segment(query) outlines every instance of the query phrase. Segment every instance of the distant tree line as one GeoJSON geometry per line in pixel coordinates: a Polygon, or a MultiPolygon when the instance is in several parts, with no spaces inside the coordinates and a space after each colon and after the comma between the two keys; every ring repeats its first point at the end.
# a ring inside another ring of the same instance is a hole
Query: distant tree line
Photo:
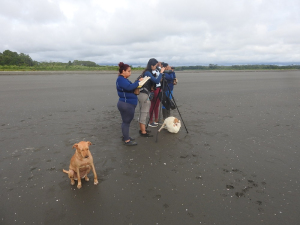
{"type": "Polygon", "coordinates": [[[57,66],[73,66],[71,65],[78,66],[84,66],[93,67],[100,66],[95,63],[96,62],[74,60],[73,62],[69,61],[68,63],[56,62],[41,62],[33,61],[30,56],[23,53],[18,54],[17,52],[13,52],[9,50],[5,50],[2,54],[0,51],[0,65],[7,65],[26,66],[46,65],[52,66],[56,65],[57,66]]]}
{"type": "Polygon", "coordinates": [[[188,70],[276,70],[295,69],[300,69],[300,65],[288,65],[284,66],[272,65],[241,65],[223,66],[215,64],[210,64],[207,66],[178,66],[174,69],[177,71],[188,70]]]}
{"type": "Polygon", "coordinates": [[[37,64],[37,62],[32,60],[30,56],[23,53],[18,54],[17,52],[13,52],[9,50],[5,50],[2,54],[0,51],[0,65],[14,65],[29,66],[33,66],[37,64]]]}
{"type": "Polygon", "coordinates": [[[72,64],[69,60],[69,63],[67,64],[72,65],[78,65],[92,67],[100,66],[98,65],[94,62],[88,61],[84,61],[74,60],[72,64]]]}
{"type": "MultiPolygon", "coordinates": [[[[30,56],[23,53],[18,54],[17,52],[13,52],[9,50],[5,50],[2,54],[0,51],[0,70],[11,70],[9,71],[18,70],[35,70],[39,71],[48,70],[56,71],[63,70],[77,71],[84,70],[95,70],[93,71],[102,70],[110,70],[117,71],[119,66],[101,66],[91,61],[86,61],[74,60],[73,62],[69,61],[68,63],[56,62],[39,62],[32,60],[30,56]]],[[[201,65],[193,66],[177,66],[174,71],[193,70],[275,70],[282,69],[280,70],[291,69],[300,69],[300,65],[289,65],[285,66],[271,65],[239,65],[225,66],[214,64],[210,64],[207,66],[199,66],[201,65]]],[[[132,70],[143,70],[143,67],[135,67],[135,68],[131,66],[132,70]]]]}
{"type": "Polygon", "coordinates": [[[40,62],[32,60],[30,56],[23,53],[18,54],[17,52],[13,52],[9,50],[5,50],[2,54],[0,51],[0,70],[11,71],[19,71],[17,70],[26,71],[61,71],[72,70],[70,71],[91,70],[116,70],[119,68],[116,66],[101,66],[91,61],[86,61],[74,60],[73,62],[69,61],[68,63],[49,61],[51,62],[40,62]]]}

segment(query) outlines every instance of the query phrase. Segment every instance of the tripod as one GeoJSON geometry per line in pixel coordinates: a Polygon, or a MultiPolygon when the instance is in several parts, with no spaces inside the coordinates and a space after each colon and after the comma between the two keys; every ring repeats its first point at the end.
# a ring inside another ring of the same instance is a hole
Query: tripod
{"type": "MultiPolygon", "coordinates": [[[[164,98],[169,98],[170,95],[171,97],[170,101],[174,101],[173,102],[180,116],[181,120],[182,121],[187,133],[188,133],[188,131],[182,117],[180,112],[178,108],[174,97],[171,91],[166,79],[165,78],[165,74],[163,74],[162,79],[160,90],[154,102],[154,106],[152,110],[150,115],[153,115],[153,112],[158,101],[158,99],[161,99],[161,104],[160,104],[158,116],[160,122],[160,111],[161,113],[163,103],[162,102],[164,98]],[[169,96],[166,96],[165,90],[168,90],[169,96]]],[[[158,128],[157,126],[156,143],[158,139],[158,128]]],[[[150,121],[150,116],[147,124],[146,126],[146,130],[150,121]]]]}

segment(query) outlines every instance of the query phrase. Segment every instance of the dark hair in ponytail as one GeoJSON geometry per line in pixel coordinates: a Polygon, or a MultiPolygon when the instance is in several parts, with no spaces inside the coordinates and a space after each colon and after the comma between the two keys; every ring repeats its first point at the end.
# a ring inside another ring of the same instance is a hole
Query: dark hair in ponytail
{"type": "Polygon", "coordinates": [[[119,72],[120,74],[124,71],[122,70],[126,71],[130,66],[127,64],[122,63],[124,62],[120,62],[119,65],[119,72]]]}

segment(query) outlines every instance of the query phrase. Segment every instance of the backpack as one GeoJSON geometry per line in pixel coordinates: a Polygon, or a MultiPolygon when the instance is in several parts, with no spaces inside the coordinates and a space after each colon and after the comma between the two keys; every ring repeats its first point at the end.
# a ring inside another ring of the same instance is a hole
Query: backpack
{"type": "Polygon", "coordinates": [[[172,110],[176,109],[176,106],[173,100],[169,98],[165,92],[164,93],[160,92],[159,94],[159,98],[163,106],[168,110],[172,109],[172,110]],[[162,95],[163,93],[163,97],[162,95]]]}

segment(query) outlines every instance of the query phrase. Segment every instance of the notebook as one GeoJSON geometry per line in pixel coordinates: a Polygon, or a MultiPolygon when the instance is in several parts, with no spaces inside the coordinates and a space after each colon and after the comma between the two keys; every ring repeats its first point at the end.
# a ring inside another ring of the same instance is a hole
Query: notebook
{"type": "Polygon", "coordinates": [[[139,82],[139,84],[138,88],[140,88],[152,77],[146,76],[145,76],[143,80],[139,82]]]}

